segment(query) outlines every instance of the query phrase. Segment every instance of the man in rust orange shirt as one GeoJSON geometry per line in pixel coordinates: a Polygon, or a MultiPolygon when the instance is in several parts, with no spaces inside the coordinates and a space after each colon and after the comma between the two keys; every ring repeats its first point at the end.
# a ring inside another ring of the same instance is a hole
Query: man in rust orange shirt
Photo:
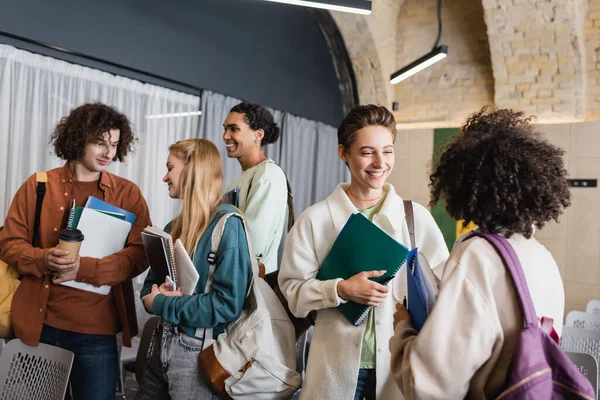
{"type": "Polygon", "coordinates": [[[15,195],[0,236],[0,259],[10,264],[16,264],[23,279],[12,301],[12,322],[15,335],[26,344],[36,345],[40,342],[68,349],[75,354],[70,380],[73,400],[114,399],[118,369],[116,334],[122,331],[124,344],[130,347],[130,340],[137,332],[132,279],[148,267],[141,238],[142,229],[151,224],[148,208],[139,188],[132,182],[105,171],[112,161],[122,161],[131,150],[135,139],[128,118],[111,107],[98,103],[81,105],[59,122],[51,136],[55,154],[66,161],[64,166],[47,172],[48,180],[41,210],[38,247],[31,245],[36,205],[36,175],[29,177],[15,195]],[[59,231],[66,226],[69,210],[74,200],[82,207],[91,195],[137,215],[123,250],[103,258],[79,257],[74,261],[68,257],[68,253],[57,248],[59,231]],[[58,284],[70,280],[85,282],[96,286],[109,285],[113,287],[107,296],[58,284]]]}

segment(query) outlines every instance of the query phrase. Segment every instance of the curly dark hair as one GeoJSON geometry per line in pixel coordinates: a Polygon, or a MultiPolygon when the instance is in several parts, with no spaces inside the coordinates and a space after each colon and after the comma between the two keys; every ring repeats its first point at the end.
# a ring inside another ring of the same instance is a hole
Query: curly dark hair
{"type": "Polygon", "coordinates": [[[50,141],[54,148],[54,153],[60,158],[66,160],[81,160],[84,156],[86,145],[111,130],[116,129],[120,130],[120,137],[116,154],[113,160],[123,161],[132,150],[136,139],[129,120],[126,116],[115,109],[101,103],[88,103],[73,109],[68,116],[62,118],[51,134],[50,141]]]}
{"type": "Polygon", "coordinates": [[[550,220],[557,220],[563,209],[570,205],[570,194],[562,157],[564,151],[544,140],[529,122],[533,117],[525,118],[523,112],[485,107],[477,113],[469,117],[458,136],[447,146],[430,178],[431,198],[430,206],[434,205],[441,199],[445,200],[447,213],[457,220],[463,219],[465,227],[472,220],[483,233],[505,233],[508,237],[517,232],[528,238],[533,234],[533,223],[539,230],[550,220]]]}
{"type": "Polygon", "coordinates": [[[263,106],[255,103],[247,102],[243,102],[233,107],[229,112],[234,112],[244,114],[244,120],[250,127],[254,131],[261,129],[264,131],[264,136],[261,142],[261,147],[276,142],[280,136],[280,129],[274,121],[273,115],[263,106]]]}
{"type": "Polygon", "coordinates": [[[370,104],[353,107],[343,120],[338,128],[337,134],[338,138],[338,144],[342,145],[347,152],[349,150],[357,132],[361,129],[370,126],[381,126],[388,129],[392,135],[394,142],[397,134],[395,118],[392,113],[385,107],[370,104]]]}

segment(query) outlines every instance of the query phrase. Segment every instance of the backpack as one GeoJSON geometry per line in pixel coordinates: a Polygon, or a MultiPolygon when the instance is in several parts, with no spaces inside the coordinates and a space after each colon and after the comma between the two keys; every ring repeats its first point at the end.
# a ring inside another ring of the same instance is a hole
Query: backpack
{"type": "Polygon", "coordinates": [[[477,236],[486,240],[496,249],[512,279],[523,313],[524,326],[520,334],[516,349],[513,355],[511,365],[504,388],[496,400],[523,399],[527,400],[542,399],[595,399],[595,393],[590,382],[578,369],[547,332],[548,328],[547,323],[545,329],[539,326],[534,307],[518,257],[509,242],[502,236],[478,232],[473,232],[470,237],[477,236]]]}
{"type": "MultiPolygon", "coordinates": [[[[263,264],[258,261],[259,271],[259,277],[263,278],[272,289],[285,310],[288,317],[294,326],[296,339],[299,339],[310,327],[314,325],[316,318],[316,311],[311,311],[306,317],[300,318],[295,316],[289,308],[289,304],[279,286],[278,279],[279,270],[277,270],[265,275],[265,268],[263,264]]],[[[288,233],[291,229],[295,219],[293,197],[291,185],[284,170],[280,166],[286,178],[287,192],[287,206],[288,210],[287,227],[288,233]]],[[[246,198],[248,198],[252,187],[253,177],[250,181],[246,198]]]]}
{"type": "MultiPolygon", "coordinates": [[[[0,259],[0,339],[10,339],[14,338],[14,333],[12,327],[12,301],[15,294],[20,283],[20,277],[16,265],[9,265],[0,259]]],[[[32,242],[32,246],[36,247],[39,237],[39,227],[42,203],[46,189],[47,176],[46,172],[36,172],[37,190],[36,204],[33,233],[32,242]]],[[[3,229],[0,226],[0,231],[3,229]]]]}
{"type": "Polygon", "coordinates": [[[211,242],[211,252],[209,256],[209,271],[205,293],[211,292],[214,275],[216,255],[222,237],[226,222],[232,216],[240,217],[243,223],[253,269],[253,276],[246,297],[244,308],[239,318],[228,326],[226,331],[212,341],[212,329],[204,329],[205,344],[199,356],[204,378],[214,391],[223,398],[242,399],[279,399],[290,398],[301,387],[302,379],[296,369],[295,330],[284,308],[271,288],[263,279],[258,277],[258,265],[253,252],[243,217],[237,213],[228,213],[219,220],[212,233],[211,242]]]}

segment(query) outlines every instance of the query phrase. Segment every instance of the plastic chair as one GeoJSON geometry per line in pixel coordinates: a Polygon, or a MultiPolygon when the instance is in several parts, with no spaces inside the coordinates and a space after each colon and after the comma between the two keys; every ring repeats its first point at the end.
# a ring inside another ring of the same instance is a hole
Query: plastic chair
{"type": "Polygon", "coordinates": [[[18,339],[13,339],[6,344],[0,357],[0,399],[21,400],[64,400],[74,356],[70,351],[41,343],[37,346],[30,346],[26,345],[18,339]]]}
{"type": "Polygon", "coordinates": [[[585,329],[600,332],[600,314],[596,314],[579,311],[572,311],[567,314],[565,326],[585,329]]]}
{"type": "Polygon", "coordinates": [[[598,392],[597,378],[598,374],[598,365],[596,359],[592,356],[588,354],[569,352],[565,352],[577,367],[583,375],[585,375],[589,380],[596,393],[598,392]]]}
{"type": "MultiPolygon", "coordinates": [[[[593,357],[596,362],[597,363],[600,358],[600,332],[579,328],[564,326],[561,337],[560,346],[566,352],[587,354],[593,357]]],[[[596,382],[600,381],[599,370],[596,375],[596,382]]]]}
{"type": "Polygon", "coordinates": [[[155,330],[158,326],[161,320],[161,317],[156,316],[149,319],[144,326],[137,353],[134,363],[129,363],[125,365],[125,370],[132,371],[135,373],[136,381],[140,382],[146,365],[148,361],[147,358],[149,348],[152,343],[152,337],[155,330]]]}
{"type": "Polygon", "coordinates": [[[135,361],[139,346],[140,342],[140,338],[136,336],[131,339],[132,347],[124,347],[122,344],[122,335],[120,334],[116,337],[121,340],[118,344],[119,348],[119,375],[117,381],[117,385],[116,394],[123,396],[125,395],[125,388],[126,374],[127,370],[126,365],[135,361]]]}
{"type": "Polygon", "coordinates": [[[600,300],[592,300],[587,303],[586,310],[587,313],[598,314],[600,314],[600,300]]]}

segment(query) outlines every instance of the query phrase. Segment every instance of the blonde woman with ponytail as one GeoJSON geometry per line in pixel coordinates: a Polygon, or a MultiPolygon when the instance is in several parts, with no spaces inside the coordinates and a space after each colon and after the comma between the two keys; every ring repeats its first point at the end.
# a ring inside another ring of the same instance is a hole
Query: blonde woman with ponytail
{"type": "Polygon", "coordinates": [[[208,258],[211,251],[211,234],[218,220],[225,214],[236,210],[233,206],[221,204],[223,177],[222,160],[216,145],[206,139],[190,139],[177,142],[169,147],[170,152],[166,164],[168,170],[162,181],[168,184],[169,197],[182,200],[182,212],[165,227],[165,231],[170,232],[174,240],[180,239],[193,261],[199,274],[195,295],[183,296],[179,289],[172,288],[166,283],[156,282],[150,270],[141,293],[146,310],[163,318],[156,331],[147,366],[142,377],[135,399],[218,399],[208,386],[199,368],[198,358],[203,345],[202,328],[213,328],[213,338],[225,331],[227,325],[239,317],[252,276],[252,266],[242,221],[234,216],[227,220],[217,254],[213,285],[211,293],[204,293],[207,281],[209,265],[208,258]]]}

